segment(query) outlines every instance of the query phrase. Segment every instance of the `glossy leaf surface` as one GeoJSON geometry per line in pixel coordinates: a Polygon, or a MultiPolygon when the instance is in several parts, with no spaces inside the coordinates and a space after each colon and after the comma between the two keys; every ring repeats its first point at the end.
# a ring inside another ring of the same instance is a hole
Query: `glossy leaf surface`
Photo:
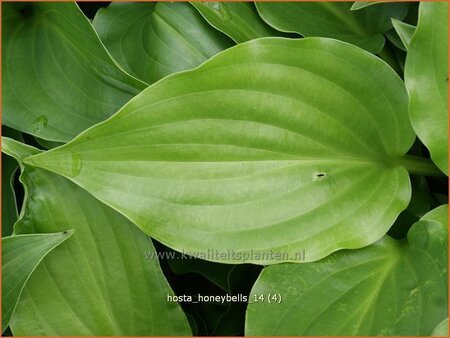
{"type": "Polygon", "coordinates": [[[110,3],[107,8],[103,8],[98,11],[93,21],[93,25],[105,45],[118,62],[123,66],[125,70],[148,83],[152,83],[172,73],[193,68],[219,52],[233,45],[232,41],[209,25],[195,9],[188,3],[150,3],[146,2],[136,3],[119,3],[110,3]]]}
{"type": "Polygon", "coordinates": [[[125,73],[118,67],[107,52],[87,19],[74,3],[39,2],[35,3],[9,3],[3,4],[2,15],[2,37],[3,45],[2,52],[3,84],[2,88],[3,102],[3,124],[44,139],[56,141],[68,141],[84,129],[109,117],[131,98],[145,88],[145,84],[125,73]]]}
{"type": "Polygon", "coordinates": [[[28,279],[38,265],[49,252],[72,235],[72,231],[68,230],[60,233],[37,234],[10,236],[2,238],[2,332],[6,329],[19,299],[21,293],[28,279]]]}
{"type": "Polygon", "coordinates": [[[253,3],[249,2],[192,2],[191,4],[199,11],[210,24],[230,37],[236,42],[240,43],[257,38],[271,36],[277,36],[282,34],[274,29],[263,21],[261,17],[259,16],[253,3]]]}
{"type": "Polygon", "coordinates": [[[317,260],[340,248],[356,248],[370,244],[382,237],[410,200],[410,181],[402,158],[415,139],[407,115],[407,95],[402,82],[390,67],[376,57],[356,47],[330,39],[316,38],[297,39],[263,38],[238,45],[218,55],[195,70],[174,75],[153,85],[135,98],[111,119],[88,130],[66,145],[26,159],[27,163],[64,175],[102,201],[124,214],[148,234],[175,250],[196,254],[216,250],[224,256],[210,255],[204,259],[216,261],[270,263],[299,260],[297,253],[307,251],[302,260],[317,260]],[[233,249],[238,255],[226,254],[233,249]]]}
{"type": "Polygon", "coordinates": [[[298,33],[306,37],[316,36],[334,38],[354,44],[376,54],[382,49],[385,40],[382,34],[392,28],[391,17],[402,19],[407,13],[408,5],[403,3],[379,4],[351,11],[352,2],[257,2],[256,5],[259,13],[264,20],[273,27],[281,31],[298,33]]]}
{"type": "Polygon", "coordinates": [[[433,160],[444,173],[448,174],[448,2],[421,2],[419,9],[419,19],[416,31],[411,41],[407,56],[405,72],[405,81],[410,99],[409,113],[412,124],[419,138],[429,149],[433,160]]]}
{"type": "Polygon", "coordinates": [[[249,305],[247,312],[246,335],[301,336],[325,335],[350,336],[423,336],[430,335],[437,324],[447,316],[448,272],[447,254],[448,250],[448,205],[437,208],[425,216],[410,229],[407,240],[397,241],[386,236],[376,243],[363,249],[338,252],[321,261],[307,264],[281,264],[265,268],[253,288],[251,299],[254,295],[280,293],[283,299],[281,303],[258,302],[249,305]]]}
{"type": "MultiPolygon", "coordinates": [[[[25,166],[21,178],[26,190],[26,200],[19,220],[15,226],[15,234],[54,232],[69,228],[75,229],[74,236],[51,252],[28,280],[11,321],[11,327],[14,335],[69,336],[91,335],[98,336],[117,335],[121,336],[190,335],[188,323],[178,304],[166,301],[167,294],[173,294],[161,271],[157,260],[146,260],[147,252],[153,252],[154,248],[147,236],[121,215],[99,202],[83,190],[64,178],[49,172],[25,166]]],[[[3,139],[3,150],[11,154],[23,154],[30,152],[30,148],[9,139],[3,139]]]]}

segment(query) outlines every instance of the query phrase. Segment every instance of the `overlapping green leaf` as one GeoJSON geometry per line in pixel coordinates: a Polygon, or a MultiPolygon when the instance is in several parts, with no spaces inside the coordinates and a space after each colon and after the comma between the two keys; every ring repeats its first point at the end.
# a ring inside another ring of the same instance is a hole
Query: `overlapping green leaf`
{"type": "MultiPolygon", "coordinates": [[[[385,35],[386,39],[395,47],[400,51],[398,52],[404,52],[407,50],[406,49],[402,41],[395,30],[396,29],[392,29],[385,33],[385,35]]],[[[406,58],[406,53],[404,53],[405,55],[405,60],[406,58]]]]}
{"type": "MultiPolygon", "coordinates": [[[[64,178],[49,172],[25,166],[21,178],[27,192],[26,201],[19,220],[15,226],[15,234],[54,232],[69,228],[75,229],[75,233],[70,239],[51,252],[32,274],[25,287],[11,321],[11,327],[15,335],[28,336],[33,335],[70,336],[91,335],[100,336],[117,335],[121,336],[190,335],[188,323],[178,304],[166,301],[167,295],[172,293],[161,271],[156,259],[146,260],[146,254],[155,250],[148,237],[117,212],[102,204],[83,190],[64,178]]],[[[3,150],[19,158],[29,151],[28,147],[8,139],[3,139],[3,150]]]]}
{"type": "Polygon", "coordinates": [[[114,57],[128,72],[149,83],[153,83],[163,77],[172,73],[196,67],[207,59],[232,45],[232,41],[209,25],[195,9],[189,3],[143,3],[112,3],[106,8],[100,9],[93,20],[93,25],[103,42],[114,57]]]}
{"type": "MultiPolygon", "coordinates": [[[[14,180],[16,172],[19,167],[17,161],[10,157],[2,153],[1,156],[1,172],[2,182],[1,219],[2,237],[10,236],[13,231],[13,226],[18,217],[18,211],[16,199],[16,195],[14,189],[14,180]]],[[[17,140],[21,140],[22,136],[20,132],[17,131],[4,126],[2,126],[2,135],[10,137],[17,140]]]]}
{"type": "Polygon", "coordinates": [[[199,259],[189,259],[183,258],[182,254],[177,254],[179,255],[174,256],[175,258],[168,260],[169,265],[173,272],[177,274],[196,273],[201,275],[210,281],[224,290],[229,292],[230,290],[229,283],[228,279],[231,272],[237,265],[219,264],[199,259]]]}
{"type": "Polygon", "coordinates": [[[2,163],[1,167],[2,173],[2,237],[8,236],[12,234],[13,225],[17,219],[17,208],[16,201],[13,188],[12,187],[14,175],[16,171],[19,167],[16,161],[10,157],[2,154],[2,163]]]}
{"type": "Polygon", "coordinates": [[[396,241],[387,236],[373,245],[359,250],[338,252],[321,261],[307,264],[281,264],[265,268],[254,286],[250,300],[257,295],[282,294],[282,303],[257,302],[249,305],[247,312],[246,335],[301,336],[324,335],[353,336],[421,336],[430,335],[437,324],[447,316],[448,286],[448,219],[448,205],[435,209],[414,225],[408,233],[408,240],[396,241]]]}
{"type": "Polygon", "coordinates": [[[427,162],[403,157],[415,138],[407,117],[407,96],[402,81],[383,61],[359,48],[330,39],[318,38],[295,39],[263,38],[238,45],[216,56],[195,70],[173,75],[155,84],[136,97],[111,119],[88,130],[66,145],[26,159],[26,163],[53,171],[69,178],[99,199],[124,214],[146,232],[168,246],[186,253],[205,253],[207,260],[235,263],[240,262],[272,263],[299,259],[299,252],[307,252],[300,259],[311,261],[319,259],[340,248],[355,248],[367,245],[382,237],[400,212],[407,206],[410,196],[410,182],[405,165],[412,171],[430,166],[427,162]]]}
{"type": "Polygon", "coordinates": [[[58,233],[36,234],[11,236],[2,238],[2,332],[6,329],[13,313],[25,284],[42,259],[53,249],[71,236],[73,232],[70,230],[58,233]]]}
{"type": "Polygon", "coordinates": [[[449,325],[448,318],[447,318],[441,322],[434,330],[432,334],[432,336],[435,336],[448,337],[449,333],[449,325]]]}
{"type": "Polygon", "coordinates": [[[54,148],[63,144],[64,143],[58,142],[45,140],[37,137],[34,138],[37,144],[39,144],[39,146],[45,149],[50,149],[54,148]]]}
{"type": "Polygon", "coordinates": [[[410,227],[432,209],[434,203],[426,178],[421,176],[412,175],[410,178],[412,191],[410,203],[406,209],[402,211],[389,231],[390,236],[397,239],[401,239],[405,237],[410,227]]]}
{"type": "Polygon", "coordinates": [[[245,264],[237,265],[213,263],[202,259],[185,259],[181,254],[177,254],[173,256],[173,258],[168,260],[168,264],[173,272],[180,275],[191,273],[196,273],[201,275],[225,291],[230,294],[236,293],[236,289],[238,289],[239,283],[241,283],[253,274],[257,273],[256,266],[245,264]]]}
{"type": "Polygon", "coordinates": [[[2,52],[3,84],[2,88],[3,102],[3,124],[47,140],[60,141],[67,141],[88,127],[109,117],[131,98],[145,88],[145,84],[125,73],[117,66],[105,49],[89,22],[84,16],[75,3],[40,2],[36,3],[10,3],[3,4],[2,23],[2,37],[3,45],[2,52]]]}
{"type": "Polygon", "coordinates": [[[409,113],[412,124],[419,138],[429,149],[433,160],[444,173],[448,174],[448,2],[421,2],[419,9],[419,19],[417,28],[410,43],[407,56],[405,72],[405,81],[410,99],[409,113]]]}
{"type": "Polygon", "coordinates": [[[402,3],[379,4],[363,8],[356,11],[351,10],[352,2],[278,2],[257,2],[256,5],[259,13],[264,20],[273,27],[284,32],[295,32],[307,37],[314,36],[329,37],[352,43],[374,53],[379,52],[383,47],[385,41],[383,33],[392,28],[391,17],[401,19],[407,14],[408,4],[402,3]]]}
{"type": "Polygon", "coordinates": [[[32,146],[22,143],[17,140],[10,138],[11,137],[2,136],[2,140],[1,147],[2,153],[6,154],[9,156],[14,158],[23,169],[22,159],[32,155],[40,154],[42,151],[32,146]]]}
{"type": "Polygon", "coordinates": [[[395,19],[391,19],[395,30],[402,42],[404,47],[404,51],[408,49],[413,35],[415,31],[416,27],[395,19]]]}
{"type": "Polygon", "coordinates": [[[2,237],[8,236],[12,234],[14,222],[17,220],[18,214],[14,190],[13,189],[13,181],[15,173],[18,168],[17,162],[9,156],[2,154],[1,157],[2,190],[2,201],[1,199],[2,207],[1,221],[2,223],[2,237]]]}
{"type": "Polygon", "coordinates": [[[359,1],[354,1],[351,7],[352,12],[354,10],[359,10],[363,8],[365,8],[369,6],[375,5],[381,3],[376,1],[369,2],[359,1]]]}
{"type": "Polygon", "coordinates": [[[253,3],[247,2],[192,2],[192,4],[204,17],[210,24],[233,39],[235,42],[240,43],[257,38],[271,36],[278,36],[282,34],[265,23],[258,14],[253,3]]]}

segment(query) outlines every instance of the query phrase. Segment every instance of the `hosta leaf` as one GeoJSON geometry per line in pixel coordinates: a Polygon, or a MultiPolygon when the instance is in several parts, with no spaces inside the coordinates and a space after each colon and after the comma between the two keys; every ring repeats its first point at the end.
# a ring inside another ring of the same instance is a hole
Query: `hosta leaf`
{"type": "Polygon", "coordinates": [[[67,141],[88,127],[109,117],[131,98],[142,90],[146,85],[122,71],[114,62],[103,46],[88,20],[84,16],[75,3],[38,2],[40,3],[4,3],[2,12],[3,72],[3,124],[47,140],[60,141],[67,141]]]}
{"type": "Polygon", "coordinates": [[[385,41],[383,33],[392,28],[391,17],[401,19],[407,14],[408,4],[402,3],[381,4],[360,9],[356,11],[351,11],[352,2],[292,2],[288,3],[276,2],[258,2],[256,5],[259,13],[268,24],[281,31],[298,33],[306,37],[317,36],[334,38],[354,44],[376,54],[382,49],[385,41]]]}
{"type": "Polygon", "coordinates": [[[444,205],[434,210],[413,226],[409,232],[407,240],[397,241],[387,236],[371,246],[358,250],[346,250],[338,252],[321,261],[307,264],[281,264],[265,268],[253,288],[250,299],[251,302],[256,295],[281,294],[282,299],[281,303],[256,302],[249,305],[247,312],[246,335],[301,336],[319,335],[324,336],[390,336],[423,336],[430,335],[437,324],[447,316],[447,273],[448,231],[447,220],[448,206],[444,205]]]}
{"type": "Polygon", "coordinates": [[[149,83],[153,83],[163,77],[172,73],[196,67],[207,59],[232,45],[232,41],[209,25],[189,3],[143,3],[111,3],[107,8],[99,9],[93,21],[94,27],[108,49],[125,70],[149,83]]]}
{"type": "Polygon", "coordinates": [[[247,2],[192,2],[191,4],[199,11],[210,24],[233,39],[235,42],[240,43],[261,37],[272,36],[277,36],[282,34],[265,23],[258,14],[253,3],[247,2]]]}
{"type": "Polygon", "coordinates": [[[419,138],[429,149],[433,160],[444,173],[448,173],[448,2],[421,2],[419,9],[419,19],[417,28],[410,43],[407,56],[405,72],[405,81],[410,99],[409,113],[412,124],[419,138]]]}
{"type": "Polygon", "coordinates": [[[410,196],[410,181],[402,157],[411,146],[414,136],[407,114],[407,94],[401,79],[380,59],[354,46],[331,39],[315,38],[298,39],[262,38],[238,45],[214,57],[195,70],[177,74],[158,82],[136,97],[111,119],[88,130],[66,145],[26,159],[27,163],[64,175],[102,201],[124,214],[146,232],[169,247],[186,253],[203,254],[207,260],[233,263],[240,262],[273,263],[283,260],[317,260],[340,248],[356,248],[370,244],[383,236],[401,210],[407,206],[410,196]]]}
{"type": "Polygon", "coordinates": [[[364,8],[373,5],[381,3],[376,1],[370,2],[358,1],[354,1],[351,7],[352,12],[354,10],[358,10],[364,8]]]}
{"type": "Polygon", "coordinates": [[[426,214],[421,218],[422,221],[431,222],[435,222],[440,223],[448,228],[448,206],[444,205],[443,205],[432,210],[426,214]]]}
{"type": "Polygon", "coordinates": [[[400,38],[406,50],[408,49],[413,35],[415,31],[416,27],[395,19],[392,19],[392,23],[396,32],[400,38]]]}
{"type": "Polygon", "coordinates": [[[433,336],[437,336],[448,337],[449,333],[449,325],[448,318],[447,318],[444,320],[433,330],[432,335],[433,336]]]}
{"type": "MultiPolygon", "coordinates": [[[[113,336],[190,335],[188,323],[178,304],[165,301],[168,294],[172,294],[156,259],[146,260],[146,254],[155,250],[148,237],[122,216],[64,178],[49,172],[25,166],[21,176],[27,195],[20,219],[15,226],[15,234],[46,232],[54,232],[69,228],[75,229],[75,233],[70,239],[51,252],[36,269],[26,285],[11,321],[11,327],[14,335],[27,336],[31,335],[72,336],[90,335],[101,336],[113,336]]],[[[28,150],[24,146],[9,139],[3,139],[3,150],[23,148],[22,154],[28,150]]]]}
{"type": "Polygon", "coordinates": [[[68,230],[60,233],[36,234],[11,236],[2,238],[2,332],[6,329],[16,306],[23,288],[32,273],[45,256],[53,249],[72,235],[72,231],[68,230]]]}

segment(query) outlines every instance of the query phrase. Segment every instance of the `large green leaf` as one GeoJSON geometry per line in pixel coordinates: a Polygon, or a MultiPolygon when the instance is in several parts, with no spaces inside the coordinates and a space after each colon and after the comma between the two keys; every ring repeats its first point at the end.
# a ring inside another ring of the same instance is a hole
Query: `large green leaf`
{"type": "Polygon", "coordinates": [[[210,24],[230,37],[236,42],[240,43],[257,38],[269,36],[277,36],[282,34],[265,23],[258,14],[253,3],[247,2],[192,2],[192,4],[204,17],[210,24]]]}
{"type": "Polygon", "coordinates": [[[419,9],[419,19],[417,28],[410,43],[407,56],[405,72],[405,81],[410,99],[409,113],[412,124],[419,138],[429,149],[433,160],[443,172],[448,173],[448,2],[421,2],[419,9]]]}
{"type": "Polygon", "coordinates": [[[329,37],[352,43],[377,54],[382,48],[385,41],[383,33],[392,28],[391,17],[401,19],[407,14],[408,4],[403,3],[379,4],[351,11],[352,2],[292,2],[288,3],[280,2],[257,2],[256,6],[260,15],[268,24],[281,31],[298,33],[306,37],[313,36],[329,37]]]}
{"type": "Polygon", "coordinates": [[[93,21],[94,27],[108,49],[125,70],[149,83],[152,83],[172,73],[196,67],[207,59],[234,44],[232,41],[209,25],[195,9],[188,3],[143,3],[112,3],[107,8],[99,9],[93,21]]]}
{"type": "MultiPolygon", "coordinates": [[[[97,200],[65,178],[43,170],[30,168],[25,165],[21,176],[27,195],[20,219],[15,226],[15,234],[47,232],[55,232],[70,228],[75,230],[74,236],[51,252],[32,274],[25,287],[11,321],[11,328],[15,335],[27,336],[31,335],[72,336],[88,335],[103,336],[117,335],[121,336],[190,335],[187,321],[178,304],[165,301],[167,296],[172,293],[161,271],[157,259],[147,260],[146,256],[155,250],[148,237],[122,216],[97,200]]],[[[3,139],[3,150],[12,154],[25,153],[30,149],[9,139],[3,139]],[[20,147],[21,151],[9,152],[20,147]]]]}
{"type": "Polygon", "coordinates": [[[19,235],[2,238],[2,332],[6,329],[19,299],[21,293],[28,279],[38,265],[47,254],[53,249],[72,235],[72,231],[68,230],[63,232],[42,234],[19,235]]]}
{"type": "Polygon", "coordinates": [[[421,336],[430,335],[437,324],[447,316],[448,246],[448,205],[435,209],[414,225],[409,232],[407,240],[395,241],[387,236],[371,246],[358,250],[346,250],[338,252],[321,261],[307,264],[281,264],[265,268],[253,288],[247,313],[246,334],[251,336],[272,335],[310,336],[314,335],[331,336],[389,336],[421,336]],[[274,302],[268,303],[267,298],[269,294],[281,295],[281,303],[274,302]],[[254,302],[261,294],[266,297],[264,302],[254,302]]]}
{"type": "Polygon", "coordinates": [[[47,140],[60,141],[67,141],[88,127],[109,117],[131,98],[145,88],[145,84],[125,73],[116,65],[102,44],[89,22],[84,16],[75,3],[38,2],[34,3],[9,3],[2,5],[2,37],[3,45],[2,54],[3,84],[2,88],[3,102],[3,124],[47,140]]]}
{"type": "Polygon", "coordinates": [[[124,214],[146,232],[173,249],[195,255],[202,253],[204,259],[232,263],[240,262],[275,263],[280,261],[317,260],[340,248],[356,248],[370,244],[383,236],[410,200],[410,183],[405,164],[413,171],[423,161],[403,157],[413,142],[414,135],[407,116],[407,95],[403,83],[393,70],[378,58],[352,45],[325,38],[288,39],[278,38],[260,38],[228,49],[194,70],[176,74],[158,82],[136,97],[111,119],[88,130],[66,145],[26,159],[26,163],[53,171],[69,178],[99,199],[124,214]]]}

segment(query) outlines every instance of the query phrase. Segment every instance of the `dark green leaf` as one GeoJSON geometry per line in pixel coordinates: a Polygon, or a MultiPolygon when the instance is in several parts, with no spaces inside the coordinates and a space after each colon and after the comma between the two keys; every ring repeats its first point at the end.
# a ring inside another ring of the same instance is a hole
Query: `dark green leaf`
{"type": "Polygon", "coordinates": [[[152,83],[172,73],[196,67],[207,59],[234,44],[232,41],[209,25],[189,3],[150,3],[146,2],[136,3],[112,3],[106,8],[100,9],[94,18],[93,25],[102,40],[110,52],[126,71],[147,82],[152,83]]]}
{"type": "MultiPolygon", "coordinates": [[[[1,156],[2,189],[2,212],[1,217],[2,237],[10,236],[13,231],[13,226],[18,217],[18,211],[15,191],[14,188],[14,182],[15,174],[19,166],[17,162],[12,158],[2,153],[1,156]]],[[[22,141],[22,133],[4,126],[2,126],[2,135],[18,140],[22,141]]]]}
{"type": "MultiPolygon", "coordinates": [[[[49,254],[43,263],[37,267],[25,287],[10,323],[14,335],[25,336],[35,335],[44,336],[119,336],[190,335],[188,323],[178,304],[165,300],[172,292],[160,269],[157,259],[147,260],[148,253],[154,253],[154,248],[150,240],[128,220],[64,178],[49,172],[25,166],[21,178],[26,191],[26,200],[19,220],[15,226],[15,234],[54,232],[69,228],[76,230],[72,237],[49,254]]],[[[31,148],[8,139],[2,139],[3,151],[23,155],[31,148]]]]}
{"type": "Polygon", "coordinates": [[[58,233],[48,233],[10,236],[2,238],[2,332],[6,329],[16,306],[23,289],[27,281],[42,259],[53,249],[71,236],[73,232],[70,230],[58,233]]]}
{"type": "Polygon", "coordinates": [[[64,143],[58,142],[50,141],[36,137],[35,136],[35,140],[39,146],[40,146],[45,149],[51,149],[59,146],[63,144],[64,143]]]}
{"type": "Polygon", "coordinates": [[[2,154],[1,157],[2,186],[2,212],[1,216],[2,224],[2,237],[8,236],[12,234],[13,230],[13,226],[18,217],[18,212],[13,184],[15,173],[19,166],[16,161],[12,158],[6,155],[2,154]]]}
{"type": "Polygon", "coordinates": [[[425,177],[413,175],[410,177],[411,181],[412,193],[410,202],[407,208],[403,211],[402,211],[389,231],[389,235],[394,238],[399,239],[406,237],[406,235],[410,227],[428,212],[433,207],[433,198],[430,192],[428,184],[425,177]]]}
{"type": "Polygon", "coordinates": [[[283,35],[265,23],[258,14],[253,3],[249,2],[192,2],[192,4],[204,17],[210,24],[233,39],[235,42],[240,43],[257,38],[271,36],[283,35]]]}
{"type": "Polygon", "coordinates": [[[392,29],[385,33],[385,36],[390,43],[398,49],[399,49],[404,52],[406,51],[406,49],[403,43],[395,30],[396,29],[392,29]]]}
{"type": "Polygon", "coordinates": [[[220,264],[207,261],[200,259],[189,259],[183,258],[182,254],[176,254],[176,258],[168,260],[169,264],[171,268],[176,274],[197,273],[203,276],[224,290],[229,292],[229,283],[228,279],[230,272],[234,269],[235,265],[225,264],[220,264]]]}
{"type": "Polygon", "coordinates": [[[18,3],[9,2],[2,5],[3,77],[2,93],[3,97],[3,123],[11,127],[47,140],[58,141],[67,141],[91,125],[104,120],[115,112],[126,102],[146,87],[146,85],[122,71],[115,63],[105,49],[89,22],[81,12],[75,3],[40,2],[18,3]]]}
{"type": "Polygon", "coordinates": [[[413,35],[415,31],[416,27],[395,19],[392,19],[392,21],[394,28],[396,32],[400,38],[404,46],[405,50],[407,50],[408,49],[413,35]]]}
{"type": "Polygon", "coordinates": [[[280,264],[265,268],[254,286],[250,300],[259,295],[281,294],[282,302],[253,302],[247,309],[246,334],[252,336],[266,335],[279,336],[287,335],[294,336],[423,336],[430,335],[437,324],[447,316],[448,282],[448,223],[447,216],[449,207],[445,204],[429,213],[413,226],[409,232],[407,240],[395,241],[387,236],[371,246],[357,250],[338,252],[318,262],[303,264],[280,264]]]}
{"type": "Polygon", "coordinates": [[[408,4],[404,3],[380,4],[360,9],[356,11],[351,11],[352,2],[258,2],[256,5],[259,13],[265,21],[273,27],[281,31],[298,33],[306,37],[315,36],[334,38],[357,45],[371,52],[376,53],[382,49],[385,41],[383,34],[392,28],[391,17],[401,19],[407,14],[408,4]]]}

